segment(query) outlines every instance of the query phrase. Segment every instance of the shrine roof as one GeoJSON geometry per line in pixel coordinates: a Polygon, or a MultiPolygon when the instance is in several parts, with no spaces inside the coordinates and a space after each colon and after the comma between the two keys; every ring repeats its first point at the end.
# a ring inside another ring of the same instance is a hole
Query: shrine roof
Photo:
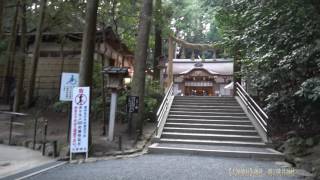
{"type": "Polygon", "coordinates": [[[173,62],[173,73],[174,75],[185,74],[197,69],[203,69],[207,71],[211,74],[228,75],[233,75],[233,60],[231,59],[208,60],[202,61],[204,60],[193,60],[195,61],[188,59],[174,59],[173,62]]]}

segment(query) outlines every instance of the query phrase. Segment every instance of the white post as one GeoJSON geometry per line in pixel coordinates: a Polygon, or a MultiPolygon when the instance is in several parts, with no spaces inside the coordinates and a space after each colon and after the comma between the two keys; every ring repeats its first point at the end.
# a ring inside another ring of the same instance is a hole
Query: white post
{"type": "Polygon", "coordinates": [[[109,126],[108,139],[109,141],[113,141],[114,137],[114,133],[115,119],[116,114],[117,100],[117,93],[116,91],[112,91],[111,98],[110,112],[109,121],[109,126]]]}

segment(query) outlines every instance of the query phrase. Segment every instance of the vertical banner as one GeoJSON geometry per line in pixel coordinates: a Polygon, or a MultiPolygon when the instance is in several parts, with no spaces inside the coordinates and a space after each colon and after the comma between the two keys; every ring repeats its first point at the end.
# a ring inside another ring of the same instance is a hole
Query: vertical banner
{"type": "Polygon", "coordinates": [[[88,135],[89,125],[89,114],[90,102],[89,104],[90,96],[90,87],[76,87],[73,89],[72,104],[72,112],[70,138],[70,152],[73,153],[80,153],[87,152],[88,150],[88,139],[89,133],[88,135]]]}
{"type": "Polygon", "coordinates": [[[62,101],[72,101],[72,96],[73,88],[78,86],[79,78],[79,74],[77,73],[67,73],[63,72],[61,78],[60,91],[60,95],[59,100],[62,101]]]}

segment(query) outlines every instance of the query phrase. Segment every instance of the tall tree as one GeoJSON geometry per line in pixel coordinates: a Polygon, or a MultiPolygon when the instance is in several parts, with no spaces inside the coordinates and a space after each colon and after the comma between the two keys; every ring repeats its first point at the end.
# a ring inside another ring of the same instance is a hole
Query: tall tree
{"type": "Polygon", "coordinates": [[[284,131],[293,129],[300,130],[304,133],[318,133],[320,128],[319,118],[320,114],[320,65],[319,61],[320,53],[319,41],[320,37],[320,14],[318,1],[312,0],[298,1],[300,0],[262,1],[255,1],[247,0],[239,1],[227,0],[228,3],[222,4],[217,13],[215,18],[224,37],[224,44],[233,52],[236,60],[241,63],[241,73],[242,79],[247,81],[252,88],[258,90],[258,97],[262,105],[266,109],[271,121],[272,130],[284,131]]]}
{"type": "Polygon", "coordinates": [[[131,132],[136,133],[137,129],[141,135],[142,133],[143,126],[144,104],[145,81],[145,76],[146,64],[148,44],[149,38],[152,15],[152,7],[153,5],[152,0],[144,0],[142,8],[140,15],[140,21],[137,40],[137,45],[135,51],[134,69],[134,73],[132,83],[131,96],[138,96],[140,101],[139,108],[139,112],[133,116],[133,120],[131,132]]]}
{"type": "MultiPolygon", "coordinates": [[[[81,56],[79,68],[79,86],[92,86],[93,65],[94,61],[95,38],[96,31],[97,13],[97,12],[99,0],[89,0],[91,1],[87,1],[86,14],[85,23],[85,27],[83,35],[82,43],[81,56]]],[[[92,141],[91,126],[91,122],[89,125],[89,144],[91,145],[92,141]]]]}
{"type": "Polygon", "coordinates": [[[21,34],[20,39],[20,48],[18,60],[18,71],[17,78],[15,95],[14,99],[13,110],[14,112],[18,112],[20,108],[19,109],[21,102],[23,87],[24,76],[25,68],[25,59],[27,50],[26,45],[26,33],[27,29],[26,18],[26,0],[21,0],[20,11],[19,25],[21,34]]]}
{"type": "Polygon", "coordinates": [[[97,16],[97,12],[98,4],[99,0],[92,0],[87,2],[86,18],[85,21],[86,22],[84,31],[83,36],[82,42],[81,57],[79,69],[80,74],[79,75],[79,86],[91,86],[92,84],[93,62],[94,58],[95,40],[96,28],[97,16]]]}
{"type": "Polygon", "coordinates": [[[160,0],[156,0],[155,5],[155,41],[154,60],[153,67],[154,73],[153,77],[155,80],[159,80],[160,78],[160,70],[158,67],[160,58],[162,55],[162,27],[161,29],[162,23],[162,1],[160,0]]]}
{"type": "Polygon", "coordinates": [[[9,44],[7,50],[7,61],[5,70],[4,75],[5,79],[2,85],[2,93],[1,93],[5,98],[7,103],[9,102],[10,96],[10,89],[13,83],[12,72],[13,74],[13,67],[15,55],[16,45],[17,31],[17,27],[19,7],[20,1],[18,0],[16,1],[15,10],[12,22],[10,39],[9,44]]]}
{"type": "Polygon", "coordinates": [[[2,31],[3,27],[3,12],[4,8],[5,0],[0,0],[0,38],[2,37],[3,29],[2,31]]]}
{"type": "Polygon", "coordinates": [[[40,7],[40,13],[39,20],[37,26],[36,37],[35,42],[32,59],[31,62],[31,66],[30,70],[28,88],[27,86],[26,103],[27,107],[28,107],[32,104],[33,100],[35,83],[37,68],[39,57],[40,46],[42,37],[42,31],[45,15],[47,0],[41,0],[40,7]]]}

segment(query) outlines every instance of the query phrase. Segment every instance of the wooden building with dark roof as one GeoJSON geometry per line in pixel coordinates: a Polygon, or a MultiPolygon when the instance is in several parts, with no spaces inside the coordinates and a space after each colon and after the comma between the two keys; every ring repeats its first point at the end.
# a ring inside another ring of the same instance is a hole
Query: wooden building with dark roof
{"type": "MultiPolygon", "coordinates": [[[[82,32],[73,32],[57,33],[45,31],[42,36],[42,40],[40,48],[40,54],[36,76],[35,97],[47,97],[51,98],[59,96],[60,80],[61,72],[78,72],[81,53],[82,32]]],[[[121,67],[129,67],[129,76],[133,76],[133,53],[128,48],[117,36],[109,26],[103,30],[98,30],[96,36],[95,63],[103,63],[106,65],[121,67]]],[[[34,31],[27,34],[28,44],[28,53],[26,63],[24,85],[26,87],[30,71],[30,66],[32,54],[34,46],[35,35],[34,31]]],[[[0,84],[4,79],[4,72],[5,64],[0,64],[0,84]]],[[[15,63],[14,74],[12,79],[15,79],[17,70],[17,63],[15,63]]],[[[17,46],[19,46],[19,37],[18,35],[17,46]]],[[[16,61],[19,59],[16,56],[16,61]]]]}

